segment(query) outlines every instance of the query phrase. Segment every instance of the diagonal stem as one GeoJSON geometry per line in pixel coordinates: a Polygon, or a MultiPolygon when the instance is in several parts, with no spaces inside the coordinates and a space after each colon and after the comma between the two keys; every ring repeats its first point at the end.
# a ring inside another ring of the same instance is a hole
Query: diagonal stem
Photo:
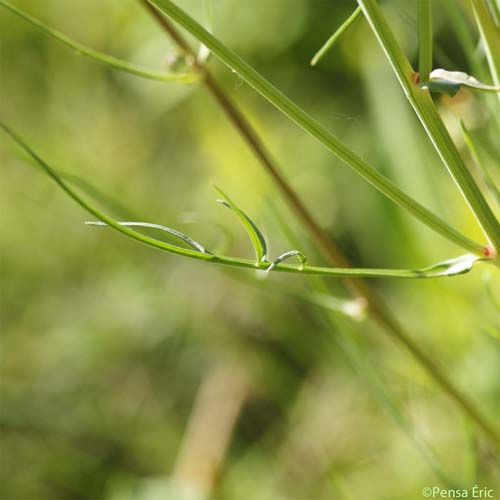
{"type": "Polygon", "coordinates": [[[383,194],[397,204],[408,211],[416,218],[449,240],[454,242],[471,252],[483,256],[489,254],[485,247],[471,240],[452,227],[438,216],[403,191],[393,182],[364,160],[333,134],[253,68],[237,54],[212,35],[171,0],[149,0],[160,12],[169,16],[192,34],[209,49],[218,59],[235,72],[246,82],[286,116],[310,135],[383,194]]]}
{"type": "MultiPolygon", "coordinates": [[[[261,165],[272,178],[288,204],[315,240],[327,260],[333,264],[343,267],[350,267],[349,261],[319,225],[297,194],[281,174],[274,160],[257,133],[250,123],[217,83],[205,67],[196,62],[195,67],[204,74],[203,82],[235,128],[240,134],[259,161],[261,165]]],[[[405,347],[441,387],[483,431],[496,448],[500,446],[500,437],[497,432],[477,410],[471,401],[459,391],[441,369],[411,337],[383,303],[378,294],[361,279],[350,278],[345,280],[353,295],[365,300],[372,319],[385,329],[387,334],[405,347]]],[[[166,17],[161,14],[148,0],[139,0],[185,54],[195,59],[195,53],[166,17]]]]}

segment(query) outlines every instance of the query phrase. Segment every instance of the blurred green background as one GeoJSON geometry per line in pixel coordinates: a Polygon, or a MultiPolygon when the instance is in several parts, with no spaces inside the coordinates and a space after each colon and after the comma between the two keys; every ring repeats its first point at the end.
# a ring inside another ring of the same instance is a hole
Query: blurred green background
{"type": "MultiPolygon", "coordinates": [[[[333,279],[314,281],[295,275],[256,276],[253,271],[227,269],[155,251],[107,229],[84,226],[89,216],[31,164],[4,133],[0,134],[1,319],[0,499],[300,499],[421,499],[424,486],[472,488],[476,484],[500,491],[497,457],[490,453],[480,433],[412,358],[369,319],[346,315],[338,310],[353,305],[341,283],[333,279]]],[[[272,257],[299,246],[313,264],[325,264],[314,244],[280,198],[279,193],[202,84],[160,83],[118,72],[81,57],[2,8],[0,12],[0,114],[45,160],[89,192],[83,180],[101,193],[100,208],[120,219],[144,220],[180,229],[211,249],[223,249],[228,255],[253,256],[248,238],[233,215],[215,202],[214,183],[222,187],[255,221],[267,236],[272,257]]],[[[348,0],[213,0],[213,32],[356,151],[428,207],[480,242],[480,230],[417,122],[366,22],[361,19],[315,69],[308,64],[313,54],[356,5],[348,0]]],[[[283,174],[356,267],[420,267],[461,254],[460,249],[436,235],[388,201],[212,58],[209,65],[217,80],[248,117],[280,165],[283,174]]],[[[500,294],[498,268],[478,265],[472,273],[455,278],[426,281],[371,280],[397,318],[494,425],[500,426],[500,317],[488,295],[500,294]]],[[[88,46],[152,68],[164,68],[177,49],[144,10],[134,0],[22,0],[14,4],[88,46]]],[[[438,99],[450,131],[470,165],[456,116],[464,118],[496,180],[499,172],[498,133],[482,98],[463,90],[454,98],[438,99]]],[[[472,72],[456,30],[457,15],[474,41],[479,38],[466,2],[434,0],[435,67],[472,72]]],[[[418,55],[415,1],[397,0],[383,4],[392,26],[414,64],[418,55]]],[[[205,23],[202,0],[178,0],[196,18],[205,23]]],[[[476,64],[487,68],[480,47],[476,64]]]]}

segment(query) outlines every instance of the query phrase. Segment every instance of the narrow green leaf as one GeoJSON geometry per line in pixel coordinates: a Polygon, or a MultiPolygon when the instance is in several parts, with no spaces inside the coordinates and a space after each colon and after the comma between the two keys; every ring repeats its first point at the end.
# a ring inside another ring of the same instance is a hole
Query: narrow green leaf
{"type": "Polygon", "coordinates": [[[314,56],[311,61],[311,66],[315,66],[331,49],[340,37],[359,17],[362,11],[359,6],[354,11],[338,29],[331,36],[318,51],[314,56]]]}
{"type": "Polygon", "coordinates": [[[295,256],[298,258],[301,268],[303,268],[307,260],[306,256],[301,252],[296,250],[293,250],[286,252],[281,255],[271,263],[271,264],[266,271],[266,273],[268,273],[275,268],[278,264],[282,262],[288,258],[295,256]]]}
{"type": "MultiPolygon", "coordinates": [[[[152,223],[142,222],[123,222],[121,221],[117,223],[123,226],[134,226],[151,228],[160,230],[168,233],[177,237],[182,240],[190,246],[196,250],[202,253],[210,253],[200,244],[188,236],[181,232],[175,229],[170,228],[162,225],[152,223]]],[[[100,221],[89,221],[84,223],[88,225],[101,226],[108,226],[108,224],[104,222],[100,221]]]]}
{"type": "Polygon", "coordinates": [[[183,73],[169,72],[161,72],[147,69],[97,51],[75,41],[66,35],[48,26],[19,9],[6,0],[0,0],[0,6],[4,7],[20,17],[53,38],[61,42],[75,51],[79,54],[86,56],[98,62],[112,67],[118,70],[126,72],[149,79],[163,81],[176,81],[186,83],[191,83],[201,78],[194,72],[183,73]]]}
{"type": "Polygon", "coordinates": [[[266,261],[267,247],[265,239],[262,234],[254,223],[240,208],[236,206],[222,190],[219,187],[215,186],[214,187],[224,199],[218,201],[235,213],[246,230],[255,250],[258,263],[266,261]]]}
{"type": "Polygon", "coordinates": [[[424,81],[421,85],[422,88],[431,90],[433,92],[443,93],[448,95],[453,96],[464,86],[480,91],[489,92],[500,92],[500,86],[488,85],[478,81],[477,79],[463,72],[455,71],[449,71],[442,69],[435,69],[430,73],[428,81],[424,81]]]}
{"type": "MultiPolygon", "coordinates": [[[[336,137],[281,92],[240,57],[226,46],[170,0],[148,0],[162,12],[169,16],[209,48],[215,56],[236,73],[245,81],[277,108],[294,122],[324,145],[328,149],[387,197],[408,211],[415,217],[447,239],[472,252],[482,255],[484,251],[484,247],[465,236],[453,228],[440,218],[408,195],[387,178],[357,155],[336,137]]],[[[410,75],[413,73],[410,66],[410,75]]]]}

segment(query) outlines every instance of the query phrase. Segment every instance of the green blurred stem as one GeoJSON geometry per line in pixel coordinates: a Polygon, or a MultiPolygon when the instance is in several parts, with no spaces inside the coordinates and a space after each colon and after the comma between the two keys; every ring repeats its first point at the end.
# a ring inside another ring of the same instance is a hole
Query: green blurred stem
{"type": "Polygon", "coordinates": [[[311,66],[315,66],[331,49],[344,32],[359,18],[362,10],[358,7],[354,11],[338,29],[333,34],[324,44],[318,51],[314,56],[311,61],[311,66]]]}
{"type": "MultiPolygon", "coordinates": [[[[500,28],[497,26],[493,17],[488,10],[488,8],[484,0],[470,0],[481,36],[483,40],[488,63],[493,81],[496,86],[500,86],[500,28]]],[[[497,95],[500,101],[500,94],[497,95]]]]}
{"type": "Polygon", "coordinates": [[[421,122],[436,150],[475,216],[494,249],[496,256],[500,256],[500,225],[461,157],[436,108],[428,91],[420,88],[415,78],[415,73],[401,47],[391,30],[376,0],[358,0],[363,12],[388,59],[408,99],[421,122]]]}
{"type": "Polygon", "coordinates": [[[301,108],[292,101],[236,54],[208,32],[198,23],[182,10],[169,0],[150,0],[159,10],[172,18],[209,48],[214,55],[235,72],[245,81],[294,122],[319,141],[328,149],[387,197],[407,210],[415,217],[442,236],[473,253],[480,255],[485,255],[485,248],[457,231],[436,215],[405,193],[391,181],[357,155],[301,108]]]}
{"type": "Polygon", "coordinates": [[[0,0],[0,6],[4,7],[50,36],[64,44],[79,54],[86,56],[98,62],[112,67],[115,69],[136,75],[144,78],[161,81],[175,81],[189,83],[196,81],[200,77],[195,73],[186,73],[164,72],[155,71],[144,68],[92,49],[74,40],[62,33],[48,26],[19,9],[6,0],[0,0]]]}
{"type": "Polygon", "coordinates": [[[489,173],[479,154],[475,145],[463,121],[464,120],[460,120],[460,124],[464,139],[472,158],[476,164],[478,166],[484,180],[484,182],[491,193],[494,197],[499,208],[500,206],[500,192],[493,179],[489,173]]]}
{"type": "MultiPolygon", "coordinates": [[[[366,300],[372,319],[379,324],[389,336],[404,346],[428,372],[434,380],[476,424],[497,447],[500,443],[500,438],[497,432],[475,408],[474,404],[458,390],[447,376],[431,358],[413,340],[375,292],[363,280],[349,277],[346,281],[355,295],[366,300]]],[[[330,262],[344,267],[350,263],[316,222],[300,199],[280,173],[258,135],[247,120],[219,87],[204,67],[199,69],[205,73],[205,84],[235,127],[240,133],[259,160],[264,169],[268,172],[289,204],[307,229],[311,233],[330,262]]],[[[139,0],[186,54],[192,53],[190,47],[165,17],[146,0],[139,0]]]]}
{"type": "Polygon", "coordinates": [[[432,71],[432,65],[433,55],[432,48],[433,44],[432,27],[432,17],[430,0],[419,0],[418,7],[418,21],[419,43],[419,65],[420,81],[428,81],[430,72],[432,71]]]}

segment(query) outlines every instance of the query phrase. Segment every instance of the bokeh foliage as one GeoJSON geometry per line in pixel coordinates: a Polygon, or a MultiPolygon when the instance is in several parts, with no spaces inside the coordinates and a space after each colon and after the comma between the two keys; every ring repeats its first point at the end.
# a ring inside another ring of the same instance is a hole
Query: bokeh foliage
{"type": "MultiPolygon", "coordinates": [[[[344,301],[348,296],[338,280],[308,281],[304,277],[272,274],[262,281],[252,271],[222,269],[160,253],[108,231],[85,226],[86,214],[34,168],[30,162],[3,134],[0,140],[0,190],[2,314],[0,499],[194,498],[209,488],[216,499],[420,498],[423,486],[484,484],[500,492],[498,470],[480,435],[409,355],[387,339],[369,320],[357,321],[307,302],[309,288],[344,301]],[[218,448],[217,416],[240,397],[239,413],[215,481],[205,489],[195,451],[218,448]],[[186,439],[198,414],[207,417],[198,424],[195,444],[186,439]]],[[[102,193],[101,206],[117,218],[143,220],[177,227],[212,249],[228,245],[232,254],[252,258],[252,248],[233,215],[216,204],[215,182],[264,229],[273,256],[290,249],[289,231],[313,264],[322,262],[305,230],[296,222],[249,151],[201,85],[154,82],[117,72],[78,56],[2,9],[0,13],[0,105],[1,117],[23,133],[42,155],[63,172],[91,183],[102,193]]],[[[213,4],[213,32],[360,154],[427,206],[480,242],[480,231],[417,122],[366,23],[361,19],[315,69],[308,66],[313,53],[355,7],[354,2],[314,0],[215,0],[213,4]]],[[[461,251],[396,208],[214,60],[209,63],[219,81],[248,116],[280,163],[284,174],[357,267],[419,267],[457,255],[461,251]]],[[[373,281],[401,322],[497,427],[500,413],[500,317],[490,296],[499,296],[499,271],[491,266],[445,281],[373,281]]],[[[176,48],[134,0],[22,0],[15,4],[90,47],[154,68],[165,68],[176,48]]],[[[482,99],[464,89],[453,98],[438,99],[450,130],[472,168],[457,117],[463,117],[495,179],[499,180],[498,130],[482,99]]],[[[478,34],[466,2],[434,1],[435,66],[473,73],[449,13],[451,3],[475,41],[478,34]]],[[[413,62],[418,57],[415,2],[394,1],[385,4],[392,26],[413,62]]],[[[178,1],[198,19],[204,20],[201,0],[178,1]]],[[[479,49],[476,64],[486,66],[479,49]]]]}

